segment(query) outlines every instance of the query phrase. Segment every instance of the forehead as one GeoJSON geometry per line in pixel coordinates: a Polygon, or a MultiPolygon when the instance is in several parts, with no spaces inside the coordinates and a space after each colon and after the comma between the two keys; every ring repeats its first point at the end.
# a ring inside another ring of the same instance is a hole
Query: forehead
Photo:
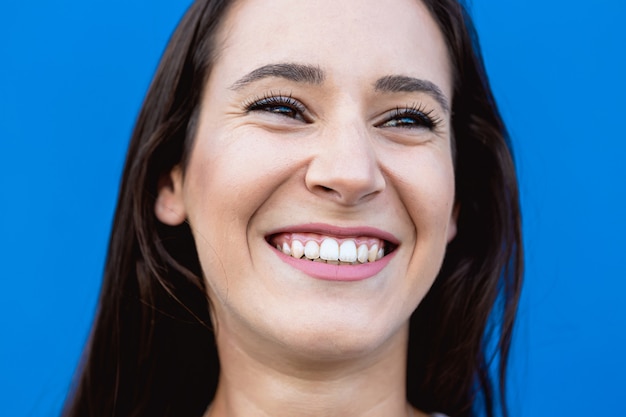
{"type": "Polygon", "coordinates": [[[388,74],[400,74],[428,79],[438,85],[450,98],[451,83],[450,68],[445,41],[438,27],[423,4],[417,0],[309,0],[305,1],[283,0],[240,0],[233,5],[222,24],[217,40],[218,58],[215,64],[213,74],[233,81],[242,74],[269,63],[292,62],[315,65],[324,70],[330,80],[340,84],[350,80],[361,81],[372,80],[388,74]]]}

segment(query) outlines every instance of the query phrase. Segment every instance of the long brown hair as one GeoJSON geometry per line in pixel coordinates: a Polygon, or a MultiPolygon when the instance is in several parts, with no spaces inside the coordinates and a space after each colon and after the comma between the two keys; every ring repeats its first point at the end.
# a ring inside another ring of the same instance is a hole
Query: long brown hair
{"type": "MultiPolygon", "coordinates": [[[[202,416],[214,396],[219,372],[219,363],[211,323],[210,304],[189,225],[173,227],[162,225],[153,214],[160,179],[177,164],[184,165],[194,136],[200,97],[216,56],[214,38],[230,2],[225,0],[197,0],[189,9],[172,36],[148,92],[130,142],[108,252],[99,306],[92,333],[77,375],[76,383],[66,402],[63,416],[202,416]]],[[[460,207],[457,236],[449,245],[443,266],[433,286],[411,318],[407,376],[407,397],[412,404],[425,411],[439,411],[454,416],[473,416],[481,406],[488,416],[495,416],[497,403],[506,416],[506,370],[512,331],[522,281],[522,246],[517,182],[508,136],[492,95],[471,20],[457,0],[423,0],[445,37],[454,73],[453,124],[457,202],[460,207]],[[497,378],[492,373],[492,358],[499,358],[497,378]]]]}

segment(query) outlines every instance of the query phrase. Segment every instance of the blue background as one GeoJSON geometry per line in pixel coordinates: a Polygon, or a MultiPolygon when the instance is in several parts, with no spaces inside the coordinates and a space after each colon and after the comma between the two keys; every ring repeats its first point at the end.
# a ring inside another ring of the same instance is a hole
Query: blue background
{"type": "MultiPolygon", "coordinates": [[[[3,162],[0,167],[0,416],[55,416],[60,409],[92,320],[126,145],[137,113],[166,41],[189,2],[168,0],[50,1],[4,2],[0,8],[0,152],[3,162]]],[[[496,97],[513,136],[521,185],[527,265],[526,280],[512,360],[511,391],[515,417],[607,415],[625,417],[626,332],[625,201],[626,193],[625,146],[626,96],[626,2],[618,0],[576,1],[556,0],[475,0],[472,7],[496,97]]]]}

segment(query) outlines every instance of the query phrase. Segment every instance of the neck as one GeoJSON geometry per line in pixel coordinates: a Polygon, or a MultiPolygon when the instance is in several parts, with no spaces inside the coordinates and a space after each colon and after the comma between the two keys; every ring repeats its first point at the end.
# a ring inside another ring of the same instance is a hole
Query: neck
{"type": "Polygon", "coordinates": [[[424,415],[415,411],[407,404],[405,388],[408,326],[404,326],[394,337],[373,352],[348,358],[321,361],[282,353],[278,355],[247,349],[239,344],[225,332],[219,332],[217,339],[221,365],[221,373],[216,396],[205,417],[277,417],[298,415],[304,417],[310,416],[343,417],[355,416],[364,417],[409,417],[424,415]]]}

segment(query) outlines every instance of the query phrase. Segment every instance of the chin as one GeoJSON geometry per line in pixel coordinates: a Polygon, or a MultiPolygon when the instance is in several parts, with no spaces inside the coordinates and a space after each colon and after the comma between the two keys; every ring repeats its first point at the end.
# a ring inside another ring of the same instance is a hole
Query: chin
{"type": "Polygon", "coordinates": [[[331,362],[361,358],[369,356],[394,345],[407,342],[404,336],[408,333],[408,320],[399,324],[390,322],[385,323],[369,320],[366,316],[357,319],[347,320],[328,319],[323,321],[319,315],[315,321],[294,323],[275,336],[279,339],[281,344],[294,355],[310,361],[331,362]]]}

